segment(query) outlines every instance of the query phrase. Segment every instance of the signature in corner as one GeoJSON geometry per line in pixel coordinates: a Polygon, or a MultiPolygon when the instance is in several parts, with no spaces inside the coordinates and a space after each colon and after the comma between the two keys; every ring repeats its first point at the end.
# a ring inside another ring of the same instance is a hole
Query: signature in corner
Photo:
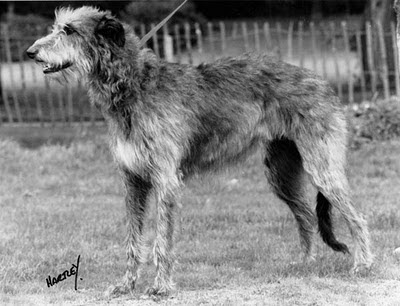
{"type": "MultiPolygon", "coordinates": [[[[47,286],[50,287],[58,283],[67,279],[67,278],[72,276],[75,275],[75,290],[77,290],[77,284],[79,267],[80,255],[79,255],[77,259],[77,260],[76,264],[72,264],[72,266],[69,270],[65,270],[64,272],[60,274],[56,277],[52,277],[49,275],[46,279],[47,286]]],[[[82,280],[82,278],[79,279],[82,280]]]]}

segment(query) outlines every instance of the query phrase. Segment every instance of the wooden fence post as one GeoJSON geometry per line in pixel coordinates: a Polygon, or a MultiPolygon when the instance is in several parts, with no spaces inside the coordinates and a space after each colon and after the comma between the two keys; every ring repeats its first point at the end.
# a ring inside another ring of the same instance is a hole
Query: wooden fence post
{"type": "Polygon", "coordinates": [[[390,95],[389,80],[388,75],[387,56],[386,51],[385,36],[383,29],[382,24],[380,20],[378,20],[377,23],[377,28],[378,32],[380,49],[381,61],[381,78],[383,83],[384,89],[384,96],[386,100],[389,99],[390,95]]]}
{"type": "Polygon", "coordinates": [[[56,92],[57,94],[57,98],[59,111],[61,117],[61,121],[65,124],[66,124],[67,120],[64,107],[63,94],[61,88],[57,87],[56,92]]]}
{"type": "MultiPolygon", "coordinates": [[[[145,35],[146,33],[146,31],[145,24],[141,23],[140,26],[140,33],[142,39],[145,35]]],[[[144,45],[144,47],[147,47],[147,40],[144,45]]]]}
{"type": "Polygon", "coordinates": [[[350,49],[348,32],[347,27],[347,23],[343,20],[341,23],[343,34],[344,44],[345,42],[346,61],[348,77],[348,87],[349,99],[349,103],[352,104],[354,103],[354,95],[353,76],[353,72],[352,67],[350,61],[350,49]]]}
{"type": "Polygon", "coordinates": [[[360,79],[362,95],[362,100],[364,101],[367,99],[366,94],[366,84],[364,72],[363,62],[362,51],[362,47],[361,34],[360,30],[357,30],[356,33],[356,42],[358,58],[360,60],[361,68],[361,72],[360,79]]]}
{"type": "Polygon", "coordinates": [[[13,69],[13,65],[11,51],[11,45],[9,33],[8,28],[8,24],[3,24],[4,46],[5,46],[6,58],[8,65],[9,63],[10,82],[12,89],[11,93],[13,98],[15,110],[18,122],[22,122],[22,118],[20,106],[16,88],[15,83],[15,77],[13,69]]]}
{"type": "Polygon", "coordinates": [[[277,42],[277,48],[278,58],[281,59],[282,59],[282,54],[281,37],[282,32],[281,23],[279,22],[277,22],[276,25],[277,42]]]}
{"type": "Polygon", "coordinates": [[[391,29],[392,41],[394,57],[394,68],[395,80],[396,96],[399,97],[400,97],[400,85],[399,66],[399,51],[397,46],[396,35],[395,23],[393,22],[391,22],[391,29]]]}
{"type": "Polygon", "coordinates": [[[67,88],[67,94],[68,112],[68,122],[70,126],[73,121],[74,119],[73,116],[74,116],[73,109],[73,93],[71,85],[68,85],[67,88]]]}
{"type": "Polygon", "coordinates": [[[90,125],[93,126],[95,125],[96,115],[95,117],[96,113],[96,109],[93,104],[94,103],[90,103],[90,125]]]}
{"type": "MultiPolygon", "coordinates": [[[[23,52],[21,44],[21,42],[19,39],[15,42],[17,43],[18,57],[20,69],[21,76],[21,80],[20,80],[22,88],[21,91],[23,98],[22,97],[23,102],[22,107],[26,109],[24,110],[27,111],[24,116],[23,110],[21,111],[22,117],[25,117],[25,120],[29,121],[29,111],[29,101],[26,86],[26,80],[25,71],[23,63],[23,52]]],[[[24,118],[21,119],[24,120],[24,118]]]]}
{"type": "Polygon", "coordinates": [[[261,49],[260,44],[259,29],[258,22],[254,22],[254,27],[255,43],[255,49],[257,53],[260,53],[261,49]]]}
{"type": "Polygon", "coordinates": [[[298,53],[300,58],[299,59],[299,65],[300,67],[304,67],[304,58],[303,41],[303,23],[301,20],[298,24],[298,53]]]}
{"type": "Polygon", "coordinates": [[[242,22],[241,25],[242,29],[243,41],[244,39],[245,52],[248,52],[250,50],[249,43],[248,35],[247,26],[246,22],[242,22]]]}
{"type": "MultiPolygon", "coordinates": [[[[81,99],[84,95],[83,92],[82,83],[79,79],[78,82],[76,89],[75,100],[79,102],[75,104],[78,105],[77,114],[79,118],[79,122],[81,125],[82,130],[83,128],[83,122],[86,114],[85,113],[81,108],[80,110],[82,103],[81,104],[81,99]]],[[[86,109],[85,110],[86,112],[86,109]]]]}
{"type": "Polygon", "coordinates": [[[232,29],[232,38],[235,39],[237,38],[238,28],[238,24],[237,22],[233,22],[232,29]]]}
{"type": "Polygon", "coordinates": [[[331,42],[331,49],[333,56],[334,63],[335,69],[336,79],[338,90],[338,95],[341,101],[343,100],[343,91],[342,87],[340,71],[338,61],[337,51],[336,44],[336,31],[335,24],[334,22],[330,22],[331,42]]]}
{"type": "MultiPolygon", "coordinates": [[[[326,55],[325,45],[324,43],[321,47],[322,68],[322,75],[325,80],[327,77],[326,57],[326,55]]],[[[321,36],[320,41],[325,42],[326,40],[326,34],[324,28],[324,24],[320,23],[319,25],[321,36]]]]}
{"type": "MultiPolygon", "coordinates": [[[[3,115],[1,110],[0,113],[0,127],[2,125],[4,120],[3,119],[3,115]]],[[[1,70],[0,72],[0,83],[1,81],[1,70]]]]}
{"type": "Polygon", "coordinates": [[[287,55],[289,59],[292,59],[293,57],[293,21],[290,21],[288,29],[288,38],[287,36],[288,42],[288,46],[287,55]]]}
{"type": "Polygon", "coordinates": [[[2,94],[2,98],[4,102],[6,113],[8,118],[8,122],[10,123],[14,122],[10,105],[8,98],[8,95],[5,88],[1,90],[2,94]]]}
{"type": "MultiPolygon", "coordinates": [[[[36,107],[36,112],[39,120],[41,124],[42,127],[44,123],[44,121],[42,107],[41,102],[41,98],[40,98],[38,90],[34,90],[34,95],[36,107]]],[[[36,86],[38,82],[37,79],[37,75],[34,66],[31,66],[32,78],[34,86],[36,86]]]]}
{"type": "Polygon", "coordinates": [[[185,36],[186,48],[188,53],[189,59],[189,64],[193,64],[192,46],[191,43],[190,27],[189,23],[186,22],[184,25],[185,31],[185,36]]]}
{"type": "Polygon", "coordinates": [[[367,51],[367,55],[368,61],[369,71],[371,82],[371,86],[372,96],[373,94],[374,96],[377,91],[377,79],[376,75],[374,59],[372,43],[372,27],[370,22],[366,22],[366,33],[367,51]]]}
{"type": "Polygon", "coordinates": [[[214,41],[213,24],[210,22],[207,23],[208,33],[208,37],[210,46],[210,50],[212,55],[212,60],[216,59],[215,58],[215,50],[214,41]]]}
{"type": "Polygon", "coordinates": [[[223,55],[226,49],[226,31],[224,22],[220,21],[222,22],[219,22],[220,33],[221,41],[221,49],[223,55]]]}
{"type": "Polygon", "coordinates": [[[47,94],[47,100],[49,105],[50,111],[50,120],[53,126],[55,125],[55,112],[53,99],[52,92],[49,82],[47,78],[45,78],[45,86],[47,94]]]}
{"type": "Polygon", "coordinates": [[[195,25],[195,30],[197,41],[198,51],[200,54],[203,53],[203,47],[202,34],[201,29],[199,23],[196,22],[195,25]]]}
{"type": "Polygon", "coordinates": [[[181,45],[180,32],[180,28],[179,24],[175,24],[174,27],[175,44],[176,46],[176,54],[177,62],[180,63],[181,61],[181,45]]]}
{"type": "Polygon", "coordinates": [[[317,66],[316,57],[317,59],[316,50],[316,46],[315,31],[315,27],[314,22],[310,22],[311,38],[312,53],[313,63],[313,69],[316,74],[317,72],[317,66]]]}
{"type": "Polygon", "coordinates": [[[164,59],[169,62],[173,62],[174,58],[173,51],[173,43],[172,38],[169,34],[167,25],[164,25],[163,28],[163,41],[164,55],[164,59]]]}
{"type": "MultiPolygon", "coordinates": [[[[158,59],[159,57],[160,59],[160,52],[159,48],[157,32],[156,31],[152,37],[153,45],[153,47],[154,51],[158,59]]],[[[155,24],[153,23],[151,23],[151,28],[152,30],[155,26],[155,24]]]]}
{"type": "Polygon", "coordinates": [[[271,51],[272,47],[271,46],[271,36],[270,27],[268,22],[265,22],[263,26],[264,37],[266,42],[266,49],[269,51],[271,51]]]}

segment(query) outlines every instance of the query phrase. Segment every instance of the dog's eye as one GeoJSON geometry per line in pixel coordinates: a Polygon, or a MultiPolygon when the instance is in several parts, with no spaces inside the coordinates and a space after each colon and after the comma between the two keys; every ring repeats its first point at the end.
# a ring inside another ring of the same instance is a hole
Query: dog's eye
{"type": "Polygon", "coordinates": [[[74,33],[75,33],[75,31],[71,26],[67,25],[63,27],[63,29],[66,34],[66,35],[70,35],[74,33]]]}

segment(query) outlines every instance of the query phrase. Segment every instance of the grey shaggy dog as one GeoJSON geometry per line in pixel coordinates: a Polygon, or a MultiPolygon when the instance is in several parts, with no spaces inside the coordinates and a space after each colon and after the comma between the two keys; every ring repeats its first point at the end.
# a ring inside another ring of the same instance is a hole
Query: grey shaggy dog
{"type": "Polygon", "coordinates": [[[241,161],[260,148],[263,153],[267,179],[278,197],[288,204],[298,223],[301,243],[307,257],[312,256],[312,238],[316,222],[324,242],[336,251],[349,252],[346,245],[336,240],[332,229],[331,211],[332,207],[338,210],[346,221],[355,243],[354,258],[354,269],[370,267],[372,260],[366,223],[353,208],[345,171],[346,135],[346,120],[338,99],[328,84],[311,72],[264,56],[246,55],[234,58],[225,58],[212,63],[195,66],[168,63],[157,59],[150,50],[140,48],[139,41],[130,27],[120,22],[109,13],[90,7],[83,7],[74,10],[67,8],[58,9],[53,32],[35,42],[27,51],[29,56],[43,65],[43,73],[62,82],[76,74],[87,81],[91,102],[101,110],[108,125],[112,152],[121,171],[126,187],[127,231],[126,248],[128,267],[122,283],[109,289],[109,293],[115,295],[132,291],[137,281],[139,265],[146,257],[143,238],[143,228],[150,195],[155,196],[157,207],[157,227],[154,248],[154,257],[157,273],[154,284],[147,292],[151,295],[167,295],[173,287],[171,275],[174,261],[173,250],[174,213],[184,181],[196,174],[213,172],[241,161]],[[312,203],[308,203],[305,187],[309,179],[318,191],[316,199],[316,215],[312,203]]]}

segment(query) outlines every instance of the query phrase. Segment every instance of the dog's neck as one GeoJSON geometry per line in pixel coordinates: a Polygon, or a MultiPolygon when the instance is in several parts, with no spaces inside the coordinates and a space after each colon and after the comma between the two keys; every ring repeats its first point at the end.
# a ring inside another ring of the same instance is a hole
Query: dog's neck
{"type": "Polygon", "coordinates": [[[127,41],[124,49],[116,50],[104,49],[100,51],[100,56],[94,71],[88,76],[89,94],[92,103],[99,108],[106,118],[112,118],[119,122],[124,124],[124,129],[129,133],[131,126],[130,117],[134,108],[140,106],[144,99],[143,97],[156,87],[159,71],[159,63],[156,57],[152,51],[148,49],[138,49],[137,38],[127,41]]]}
{"type": "Polygon", "coordinates": [[[114,107],[121,107],[128,98],[137,96],[138,81],[138,59],[139,51],[134,43],[127,42],[124,48],[118,48],[114,46],[100,47],[98,50],[98,56],[95,60],[94,68],[88,77],[89,89],[93,94],[97,95],[96,99],[91,102],[103,109],[111,109],[114,107]]]}

